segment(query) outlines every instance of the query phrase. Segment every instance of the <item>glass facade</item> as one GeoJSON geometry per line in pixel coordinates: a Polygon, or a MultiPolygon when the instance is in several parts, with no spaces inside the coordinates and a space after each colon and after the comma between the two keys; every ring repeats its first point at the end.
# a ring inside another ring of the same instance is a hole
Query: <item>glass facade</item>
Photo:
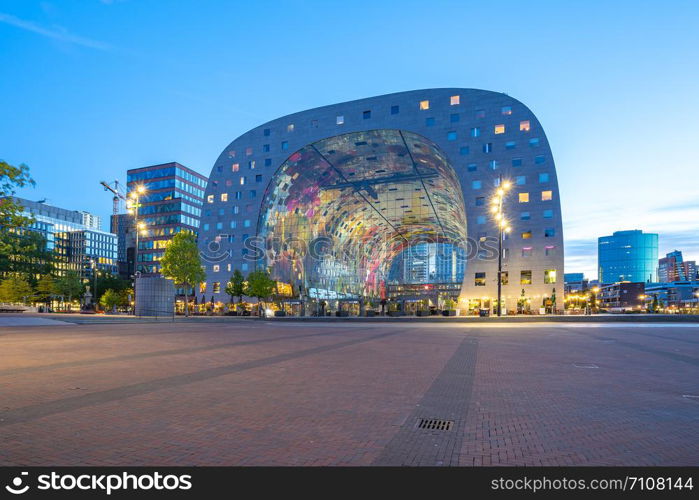
{"type": "Polygon", "coordinates": [[[638,282],[657,282],[656,271],[658,260],[658,234],[644,233],[640,230],[614,232],[612,236],[606,236],[598,238],[598,256],[599,282],[609,284],[623,281],[638,282]]]}
{"type": "Polygon", "coordinates": [[[437,146],[420,135],[398,130],[372,130],[331,137],[307,146],[292,154],[273,177],[263,199],[258,226],[264,266],[269,268],[274,279],[291,284],[298,291],[306,290],[310,297],[331,297],[381,296],[395,260],[403,261],[402,272],[415,273],[414,281],[425,282],[463,278],[463,263],[457,263],[466,246],[466,216],[460,185],[453,169],[437,146]],[[423,262],[429,248],[443,250],[435,253],[432,264],[423,262]]]}

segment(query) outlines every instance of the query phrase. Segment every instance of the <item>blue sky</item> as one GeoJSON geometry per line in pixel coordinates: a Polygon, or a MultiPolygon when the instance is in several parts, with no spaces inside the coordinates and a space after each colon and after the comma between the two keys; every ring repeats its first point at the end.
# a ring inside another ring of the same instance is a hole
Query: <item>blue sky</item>
{"type": "Polygon", "coordinates": [[[699,2],[689,1],[497,1],[278,1],[274,2],[115,0],[50,1],[0,0],[0,157],[9,163],[28,163],[39,185],[19,195],[74,209],[89,210],[107,217],[111,211],[111,199],[98,184],[100,180],[125,179],[125,169],[174,160],[207,174],[222,149],[235,137],[264,121],[307,108],[397,91],[434,87],[467,87],[507,92],[527,104],[539,118],[547,132],[558,170],[566,244],[566,271],[596,275],[596,237],[615,230],[636,228],[660,233],[660,253],[677,248],[688,258],[699,259],[699,92],[699,29],[699,2]]]}

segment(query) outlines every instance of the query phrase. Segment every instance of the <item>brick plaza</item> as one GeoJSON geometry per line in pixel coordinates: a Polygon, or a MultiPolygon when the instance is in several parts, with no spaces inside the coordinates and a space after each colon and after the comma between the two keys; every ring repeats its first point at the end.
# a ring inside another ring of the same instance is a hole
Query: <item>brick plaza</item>
{"type": "Polygon", "coordinates": [[[436,323],[311,323],[234,319],[218,322],[56,324],[41,326],[0,326],[0,465],[533,465],[699,465],[699,328],[696,324],[436,323]],[[420,419],[446,420],[450,430],[420,429],[420,419]]]}

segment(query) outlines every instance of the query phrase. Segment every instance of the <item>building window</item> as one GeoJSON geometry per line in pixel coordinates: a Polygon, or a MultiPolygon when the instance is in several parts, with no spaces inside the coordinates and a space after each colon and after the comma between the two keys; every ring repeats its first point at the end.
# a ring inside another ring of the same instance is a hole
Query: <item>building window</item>
{"type": "Polygon", "coordinates": [[[486,223],[486,219],[485,216],[481,215],[477,216],[477,224],[481,225],[486,223]]]}
{"type": "Polygon", "coordinates": [[[450,96],[450,105],[459,105],[460,103],[460,95],[450,96]]]}
{"type": "Polygon", "coordinates": [[[477,165],[473,163],[472,164],[468,164],[467,169],[468,172],[473,172],[477,171],[477,165]]]}
{"type": "Polygon", "coordinates": [[[419,102],[419,109],[422,110],[428,110],[429,108],[429,100],[423,100],[419,102]]]}
{"type": "Polygon", "coordinates": [[[281,144],[281,149],[283,150],[287,150],[288,148],[288,141],[283,141],[281,144]]]}
{"type": "Polygon", "coordinates": [[[519,127],[520,131],[529,132],[530,130],[530,122],[528,121],[520,121],[520,125],[519,127]]]}
{"type": "Polygon", "coordinates": [[[213,282],[212,285],[212,292],[215,293],[220,293],[220,282],[213,282]]]}
{"type": "Polygon", "coordinates": [[[207,203],[213,203],[214,201],[214,195],[208,195],[207,198],[207,203]]]}
{"type": "Polygon", "coordinates": [[[208,231],[210,226],[208,225],[210,224],[207,223],[203,224],[203,229],[204,231],[208,231]]]}
{"type": "Polygon", "coordinates": [[[477,286],[485,286],[486,284],[486,273],[484,272],[476,272],[475,274],[474,285],[477,286]]]}
{"type": "Polygon", "coordinates": [[[541,164],[545,163],[545,156],[543,155],[537,155],[535,158],[535,164],[541,164]]]}
{"type": "Polygon", "coordinates": [[[216,224],[216,228],[217,230],[221,230],[223,227],[222,222],[217,222],[216,224]]]}
{"type": "Polygon", "coordinates": [[[544,210],[543,213],[543,218],[548,219],[554,218],[553,217],[553,211],[551,210],[544,210]]]}
{"type": "Polygon", "coordinates": [[[345,123],[344,117],[343,115],[340,115],[336,116],[336,123],[337,125],[341,125],[345,123]]]}
{"type": "Polygon", "coordinates": [[[397,105],[392,105],[390,111],[391,115],[395,115],[399,113],[399,106],[397,105]]]}
{"type": "Polygon", "coordinates": [[[270,130],[271,129],[267,128],[263,130],[263,135],[266,136],[270,136],[270,130]]]}
{"type": "Polygon", "coordinates": [[[493,144],[491,143],[486,143],[484,144],[483,145],[483,152],[486,153],[491,153],[493,144]]]}
{"type": "Polygon", "coordinates": [[[294,124],[290,124],[288,125],[287,126],[287,132],[289,132],[289,133],[294,131],[294,124]]]}
{"type": "Polygon", "coordinates": [[[520,273],[520,284],[524,285],[528,285],[532,284],[532,271],[530,270],[522,270],[520,273]]]}
{"type": "Polygon", "coordinates": [[[262,182],[262,175],[256,175],[255,178],[256,182],[262,182]]]}
{"type": "Polygon", "coordinates": [[[460,118],[460,115],[457,113],[453,113],[455,114],[450,114],[450,121],[451,123],[455,123],[459,122],[460,118]]]}
{"type": "Polygon", "coordinates": [[[240,210],[240,207],[238,205],[234,205],[233,208],[232,213],[235,214],[239,214],[240,210]]]}
{"type": "Polygon", "coordinates": [[[489,163],[489,167],[491,170],[495,170],[498,169],[498,162],[495,160],[491,160],[489,163]]]}
{"type": "Polygon", "coordinates": [[[547,284],[555,284],[556,282],[556,270],[545,270],[544,273],[544,283],[547,284]]]}
{"type": "Polygon", "coordinates": [[[234,163],[233,165],[232,163],[232,172],[238,172],[239,170],[239,165],[238,163],[234,163]]]}
{"type": "Polygon", "coordinates": [[[548,201],[552,200],[552,192],[551,190],[541,191],[541,200],[544,201],[548,201]]]}
{"type": "Polygon", "coordinates": [[[522,257],[531,257],[532,255],[532,247],[523,247],[521,253],[522,257]]]}
{"type": "Polygon", "coordinates": [[[242,193],[241,191],[237,191],[235,194],[235,199],[239,200],[242,199],[242,193]]]}
{"type": "Polygon", "coordinates": [[[247,228],[247,227],[251,227],[251,223],[250,219],[245,219],[243,225],[243,226],[247,228]]]}
{"type": "Polygon", "coordinates": [[[522,232],[521,235],[522,239],[531,239],[532,237],[532,231],[530,230],[528,231],[522,232]]]}
{"type": "Polygon", "coordinates": [[[317,119],[313,119],[312,121],[311,119],[311,127],[313,128],[317,128],[318,126],[318,121],[317,119]]]}
{"type": "Polygon", "coordinates": [[[363,111],[363,119],[370,119],[371,117],[371,110],[367,110],[363,111]]]}
{"type": "Polygon", "coordinates": [[[231,270],[231,265],[229,262],[227,265],[227,270],[229,273],[232,269],[231,270]]]}
{"type": "Polygon", "coordinates": [[[505,147],[508,151],[509,150],[515,149],[516,145],[516,142],[514,141],[509,141],[505,143],[505,147]]]}
{"type": "MultiPolygon", "coordinates": [[[[232,229],[236,229],[237,227],[237,221],[230,221],[230,228],[232,229]]],[[[229,242],[232,242],[234,238],[233,239],[233,235],[229,235],[229,242]]],[[[238,213],[237,211],[234,213],[238,213]]]]}
{"type": "Polygon", "coordinates": [[[477,109],[475,113],[476,120],[477,119],[481,119],[485,118],[485,110],[483,109],[477,109]]]}
{"type": "Polygon", "coordinates": [[[503,124],[499,124],[494,126],[494,132],[497,136],[497,134],[501,134],[505,133],[505,125],[503,124]]]}
{"type": "Polygon", "coordinates": [[[482,182],[479,180],[475,180],[473,181],[472,182],[472,189],[477,190],[477,189],[481,189],[482,185],[482,182]]]}
{"type": "Polygon", "coordinates": [[[485,197],[476,197],[475,201],[475,205],[478,206],[484,206],[485,204],[485,197]]]}
{"type": "Polygon", "coordinates": [[[525,185],[526,183],[526,176],[516,176],[516,184],[519,185],[525,185]]]}
{"type": "Polygon", "coordinates": [[[548,183],[549,181],[549,174],[547,173],[539,173],[539,182],[542,183],[548,183]]]}
{"type": "Polygon", "coordinates": [[[201,282],[199,288],[200,293],[204,293],[206,290],[206,282],[201,282]]]}
{"type": "Polygon", "coordinates": [[[220,268],[220,266],[218,265],[214,265],[212,266],[213,268],[213,272],[219,272],[220,268]]]}
{"type": "Polygon", "coordinates": [[[253,150],[252,147],[247,147],[245,150],[246,157],[247,156],[249,156],[253,154],[253,150]]]}
{"type": "Polygon", "coordinates": [[[512,161],[512,166],[514,167],[518,167],[522,166],[522,159],[520,158],[513,158],[512,161]]]}
{"type": "Polygon", "coordinates": [[[447,140],[451,141],[455,141],[457,139],[457,135],[456,131],[449,131],[447,134],[447,140]]]}
{"type": "Polygon", "coordinates": [[[529,140],[529,143],[530,147],[538,147],[539,145],[539,139],[537,138],[533,138],[529,140]]]}
{"type": "Polygon", "coordinates": [[[429,117],[425,119],[425,124],[427,127],[431,127],[435,125],[435,118],[433,117],[429,117]]]}
{"type": "Polygon", "coordinates": [[[521,212],[520,215],[520,220],[529,220],[531,219],[530,212],[521,212]]]}
{"type": "Polygon", "coordinates": [[[241,176],[240,179],[240,185],[245,185],[246,183],[246,178],[245,176],[241,176]]]}
{"type": "Polygon", "coordinates": [[[552,256],[556,255],[556,247],[551,245],[550,245],[545,247],[545,255],[548,256],[552,256]]]}
{"type": "Polygon", "coordinates": [[[528,203],[529,201],[529,193],[527,192],[523,193],[519,193],[518,196],[519,203],[528,203]]]}
{"type": "Polygon", "coordinates": [[[251,199],[255,199],[256,197],[256,190],[251,190],[249,193],[249,198],[251,199]]]}
{"type": "Polygon", "coordinates": [[[248,168],[251,169],[255,169],[255,164],[256,166],[255,160],[252,160],[248,162],[248,168]]]}
{"type": "Polygon", "coordinates": [[[264,160],[264,166],[267,167],[272,165],[272,160],[269,158],[268,158],[264,160]]]}
{"type": "Polygon", "coordinates": [[[501,108],[501,114],[504,115],[510,115],[512,114],[512,110],[511,106],[505,106],[501,108]]]}
{"type": "Polygon", "coordinates": [[[555,229],[553,228],[545,228],[544,235],[546,238],[553,237],[555,236],[555,229]]]}
{"type": "Polygon", "coordinates": [[[264,144],[263,147],[263,152],[269,152],[270,150],[270,145],[268,144],[264,144]]]}
{"type": "MultiPolygon", "coordinates": [[[[502,271],[501,274],[501,284],[504,285],[508,285],[509,283],[509,275],[508,271],[502,271]]],[[[503,256],[503,258],[504,260],[505,256],[503,256]]]]}
{"type": "Polygon", "coordinates": [[[460,155],[468,155],[470,150],[468,146],[461,146],[459,150],[460,155]]]}
{"type": "Polygon", "coordinates": [[[248,271],[249,267],[248,263],[243,263],[241,266],[241,270],[244,271],[248,271]]]}
{"type": "Polygon", "coordinates": [[[471,137],[479,137],[480,135],[480,128],[478,127],[474,127],[476,128],[471,128],[471,134],[470,132],[471,137]]]}
{"type": "Polygon", "coordinates": [[[228,193],[221,193],[220,198],[222,202],[227,202],[228,200],[228,193]]]}

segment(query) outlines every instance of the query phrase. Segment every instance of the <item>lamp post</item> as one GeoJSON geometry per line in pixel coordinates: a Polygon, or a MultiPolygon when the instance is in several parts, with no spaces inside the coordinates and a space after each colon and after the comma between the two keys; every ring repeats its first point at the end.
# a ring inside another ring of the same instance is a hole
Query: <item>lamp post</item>
{"type": "Polygon", "coordinates": [[[510,228],[505,218],[503,211],[503,206],[504,200],[512,184],[508,181],[503,182],[502,175],[498,176],[498,187],[492,201],[491,211],[494,215],[498,228],[498,261],[497,284],[497,315],[499,318],[502,314],[502,301],[501,297],[502,291],[502,246],[504,235],[510,232],[510,228]]]}
{"type": "Polygon", "coordinates": [[[134,313],[135,315],[136,293],[136,278],[141,274],[138,270],[139,238],[139,235],[142,231],[147,234],[145,230],[146,225],[138,220],[140,204],[140,196],[146,192],[146,188],[142,185],[138,185],[129,195],[131,199],[128,206],[128,211],[134,215],[135,240],[134,259],[134,313]]]}

